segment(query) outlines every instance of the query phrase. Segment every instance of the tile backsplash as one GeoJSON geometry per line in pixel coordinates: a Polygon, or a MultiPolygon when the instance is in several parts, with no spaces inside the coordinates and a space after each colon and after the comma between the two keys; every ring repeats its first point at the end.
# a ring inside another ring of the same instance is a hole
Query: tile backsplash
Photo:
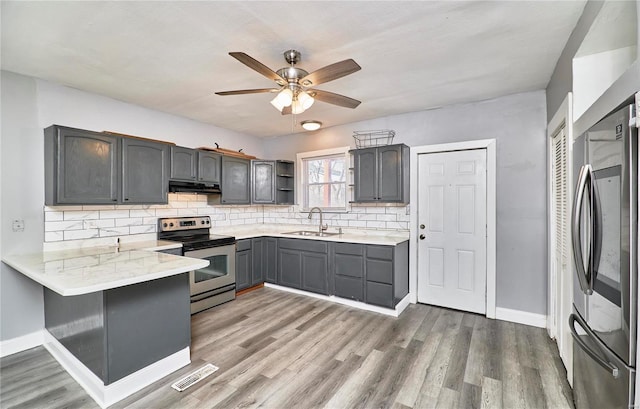
{"type": "MultiPolygon", "coordinates": [[[[218,227],[251,224],[288,224],[317,225],[319,216],[315,213],[310,221],[307,212],[300,212],[299,206],[250,205],[244,206],[212,206],[207,204],[207,197],[203,195],[183,194],[170,194],[168,205],[121,205],[91,206],[57,206],[44,208],[45,224],[45,242],[55,242],[95,238],[114,237],[157,232],[157,218],[185,216],[211,216],[213,228],[218,227]]],[[[408,231],[409,218],[407,206],[379,205],[360,205],[352,204],[347,213],[323,213],[323,221],[333,228],[347,228],[408,231]]]]}

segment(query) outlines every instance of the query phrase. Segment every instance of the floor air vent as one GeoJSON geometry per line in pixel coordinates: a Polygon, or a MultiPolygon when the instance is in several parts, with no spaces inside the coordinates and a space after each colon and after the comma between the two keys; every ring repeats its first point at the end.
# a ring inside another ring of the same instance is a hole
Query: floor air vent
{"type": "Polygon", "coordinates": [[[174,389],[181,392],[185,390],[191,386],[197,383],[213,373],[219,369],[219,368],[209,363],[192,373],[179,380],[171,385],[174,389]]]}

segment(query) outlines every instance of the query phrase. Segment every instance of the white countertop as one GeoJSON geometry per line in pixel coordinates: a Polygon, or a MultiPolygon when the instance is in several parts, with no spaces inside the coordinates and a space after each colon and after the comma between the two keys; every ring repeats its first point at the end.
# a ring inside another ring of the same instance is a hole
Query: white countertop
{"type": "MultiPolygon", "coordinates": [[[[280,225],[262,224],[260,225],[236,226],[220,228],[211,228],[212,234],[223,234],[235,236],[237,240],[265,236],[309,240],[314,240],[368,244],[395,246],[405,241],[409,240],[409,232],[388,231],[376,230],[357,230],[345,229],[342,235],[324,236],[325,237],[314,236],[305,236],[286,234],[287,232],[300,231],[318,231],[318,225],[280,225]]],[[[332,233],[338,232],[333,228],[326,231],[332,233]]]]}
{"type": "Polygon", "coordinates": [[[22,255],[9,255],[2,258],[3,262],[37,282],[63,296],[70,296],[91,293],[171,276],[206,267],[210,261],[148,251],[182,247],[180,243],[157,241],[132,242],[121,246],[119,250],[114,247],[89,247],[56,251],[51,251],[22,255]]]}

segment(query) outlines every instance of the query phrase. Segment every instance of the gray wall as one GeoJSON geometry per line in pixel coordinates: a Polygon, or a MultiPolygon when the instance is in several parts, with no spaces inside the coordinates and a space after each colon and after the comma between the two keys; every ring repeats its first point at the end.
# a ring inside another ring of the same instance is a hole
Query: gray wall
{"type": "MultiPolygon", "coordinates": [[[[0,213],[2,220],[0,246],[1,254],[20,254],[42,251],[44,237],[44,161],[43,128],[56,124],[99,131],[107,130],[175,142],[187,147],[214,146],[214,141],[226,148],[234,149],[243,148],[247,152],[259,156],[263,155],[261,139],[180,117],[152,110],[93,94],[10,72],[1,71],[1,147],[1,205],[0,213]],[[25,220],[25,232],[12,232],[11,223],[15,219],[25,220]]],[[[0,262],[0,340],[12,339],[44,328],[42,287],[0,262]]]]}
{"type": "MultiPolygon", "coordinates": [[[[43,150],[42,130],[38,128],[36,100],[36,84],[32,79],[2,71],[0,79],[1,83],[1,137],[2,141],[1,160],[1,183],[2,197],[0,213],[1,219],[1,246],[2,254],[41,251],[44,234],[42,206],[44,202],[44,164],[41,158],[43,150]],[[25,220],[25,228],[23,232],[12,232],[12,222],[15,218],[25,220]]],[[[3,263],[0,266],[0,341],[31,333],[42,329],[44,324],[42,287],[3,263]]]]}
{"type": "Polygon", "coordinates": [[[329,128],[315,132],[285,136],[268,140],[264,146],[266,157],[295,159],[296,152],[300,152],[348,145],[353,146],[352,130],[391,129],[396,131],[394,142],[415,146],[493,138],[497,140],[497,306],[546,315],[547,279],[546,173],[546,111],[544,90],[508,96],[492,100],[382,118],[329,128]]]}

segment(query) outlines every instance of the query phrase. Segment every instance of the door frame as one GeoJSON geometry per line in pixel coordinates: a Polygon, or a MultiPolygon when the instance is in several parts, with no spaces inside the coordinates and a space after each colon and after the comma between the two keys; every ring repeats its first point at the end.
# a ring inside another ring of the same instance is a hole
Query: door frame
{"type": "Polygon", "coordinates": [[[563,126],[567,145],[567,195],[570,207],[573,200],[574,190],[572,168],[574,135],[573,122],[573,95],[569,92],[547,125],[547,143],[548,147],[547,162],[547,218],[548,248],[547,253],[548,271],[547,330],[550,337],[556,340],[561,358],[565,366],[569,383],[573,384],[572,346],[573,346],[568,323],[568,316],[571,311],[573,300],[573,276],[574,266],[573,257],[569,254],[567,268],[569,277],[558,275],[553,261],[556,248],[554,213],[554,197],[552,176],[553,172],[555,154],[552,139],[563,126]],[[563,317],[562,311],[566,311],[563,317]]]}
{"type": "Polygon", "coordinates": [[[410,203],[414,204],[410,206],[409,277],[409,285],[410,301],[415,304],[417,300],[418,276],[418,236],[417,232],[418,218],[418,191],[419,187],[418,180],[418,165],[419,155],[424,154],[479,149],[486,149],[487,172],[486,177],[487,200],[486,209],[487,214],[486,221],[487,225],[486,250],[486,317],[496,319],[496,139],[484,139],[469,141],[412,147],[410,149],[410,203]]]}

